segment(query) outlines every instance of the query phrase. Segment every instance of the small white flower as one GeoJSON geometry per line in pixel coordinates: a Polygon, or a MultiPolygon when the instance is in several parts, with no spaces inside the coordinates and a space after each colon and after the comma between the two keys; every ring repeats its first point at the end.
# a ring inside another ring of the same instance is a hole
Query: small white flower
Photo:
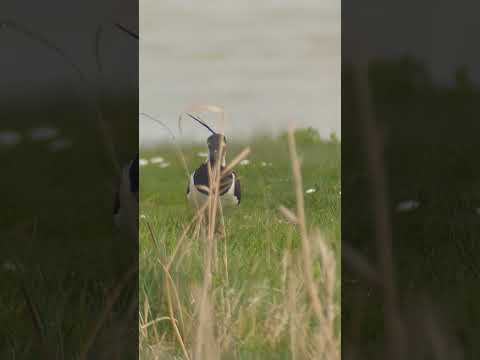
{"type": "Polygon", "coordinates": [[[264,167],[268,167],[266,166],[271,167],[272,165],[272,163],[268,162],[263,162],[265,161],[261,162],[261,166],[264,167]]]}
{"type": "Polygon", "coordinates": [[[140,166],[144,166],[149,164],[149,161],[146,159],[139,159],[139,164],[140,166]]]}
{"type": "Polygon", "coordinates": [[[3,270],[8,271],[12,271],[12,272],[16,270],[16,266],[12,263],[8,261],[6,261],[2,266],[3,270]]]}
{"type": "Polygon", "coordinates": [[[24,266],[21,264],[16,264],[10,261],[7,261],[2,264],[2,269],[7,272],[11,272],[22,271],[24,270],[24,266]]]}
{"type": "Polygon", "coordinates": [[[305,193],[307,194],[311,194],[316,192],[317,190],[314,188],[310,188],[306,190],[305,193]]]}
{"type": "Polygon", "coordinates": [[[18,144],[21,140],[21,136],[19,133],[12,131],[4,131],[0,132],[0,145],[9,146],[14,146],[18,144]]]}
{"type": "Polygon", "coordinates": [[[240,160],[240,165],[245,166],[249,164],[250,164],[250,160],[246,159],[245,159],[241,161],[240,160]]]}
{"type": "Polygon", "coordinates": [[[59,139],[52,142],[48,145],[49,149],[53,152],[64,150],[71,147],[73,142],[68,139],[62,138],[63,139],[59,139]]]}
{"type": "Polygon", "coordinates": [[[54,138],[58,135],[59,131],[58,129],[50,127],[40,127],[38,128],[34,128],[30,130],[30,136],[32,140],[37,141],[41,141],[50,140],[54,138]]]}
{"type": "Polygon", "coordinates": [[[170,166],[170,163],[167,162],[159,164],[160,168],[166,168],[170,166]]]}
{"type": "Polygon", "coordinates": [[[142,214],[140,215],[140,219],[146,219],[146,215],[142,214]]]}
{"type": "Polygon", "coordinates": [[[250,299],[250,306],[252,306],[259,302],[261,299],[261,297],[260,296],[256,296],[250,299]]]}
{"type": "Polygon", "coordinates": [[[206,158],[208,157],[208,153],[204,152],[200,152],[196,154],[198,155],[196,156],[206,158]]]}
{"type": "Polygon", "coordinates": [[[399,202],[396,207],[396,211],[399,212],[407,212],[412,211],[416,209],[420,206],[420,203],[418,201],[414,200],[408,200],[400,202],[399,202]]]}
{"type": "Polygon", "coordinates": [[[154,157],[150,159],[150,163],[153,164],[159,164],[164,162],[164,159],[163,158],[158,156],[159,157],[154,157]]]}

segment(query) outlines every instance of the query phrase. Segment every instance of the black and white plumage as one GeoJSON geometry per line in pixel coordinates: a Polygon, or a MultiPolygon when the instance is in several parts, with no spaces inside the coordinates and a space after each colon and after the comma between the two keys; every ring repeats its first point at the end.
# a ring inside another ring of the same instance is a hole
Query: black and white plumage
{"type": "MultiPolygon", "coordinates": [[[[224,135],[215,133],[208,138],[207,142],[209,155],[207,160],[201,165],[191,174],[187,190],[187,197],[191,205],[201,207],[208,199],[210,191],[210,187],[209,166],[212,172],[221,160],[220,167],[222,173],[226,167],[226,162],[225,157],[226,139],[224,135]]],[[[239,206],[241,199],[241,191],[240,182],[235,172],[231,171],[220,178],[219,195],[222,204],[222,208],[229,208],[239,206]]]]}
{"type": "Polygon", "coordinates": [[[113,214],[115,224],[119,227],[126,223],[134,224],[137,223],[139,194],[139,155],[137,154],[135,158],[126,166],[123,168],[121,176],[120,185],[115,195],[113,214]]]}

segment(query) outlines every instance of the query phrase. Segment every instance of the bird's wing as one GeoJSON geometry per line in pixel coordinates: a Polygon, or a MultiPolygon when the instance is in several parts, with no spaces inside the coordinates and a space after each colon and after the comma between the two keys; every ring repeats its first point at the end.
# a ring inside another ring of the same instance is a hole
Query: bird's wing
{"type": "Polygon", "coordinates": [[[225,175],[220,179],[220,194],[223,195],[228,192],[231,188],[233,184],[234,180],[234,175],[233,173],[229,173],[225,175]]]}
{"type": "Polygon", "coordinates": [[[207,192],[206,188],[209,188],[209,181],[208,164],[204,163],[196,170],[195,171],[193,175],[194,183],[194,184],[198,191],[204,194],[208,195],[208,190],[207,192]]]}

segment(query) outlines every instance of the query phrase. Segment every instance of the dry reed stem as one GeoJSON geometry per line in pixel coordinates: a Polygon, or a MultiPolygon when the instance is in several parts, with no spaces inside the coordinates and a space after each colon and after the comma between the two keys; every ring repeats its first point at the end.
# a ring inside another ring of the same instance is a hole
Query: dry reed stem
{"type": "Polygon", "coordinates": [[[170,258],[167,265],[167,267],[168,271],[171,267],[174,261],[181,246],[187,237],[187,235],[193,224],[196,224],[201,218],[208,205],[206,202],[200,209],[198,209],[194,217],[190,223],[185,228],[170,258]]]}
{"type": "MultiPolygon", "coordinates": [[[[184,317],[181,305],[180,297],[175,283],[171,275],[169,270],[165,267],[164,269],[166,278],[167,281],[171,284],[173,291],[176,303],[177,310],[179,314],[180,324],[182,328],[182,332],[185,333],[185,324],[184,317]]],[[[164,267],[165,266],[161,263],[162,267],[164,267]]]]}
{"type": "Polygon", "coordinates": [[[299,221],[297,217],[292,211],[287,208],[283,206],[281,206],[280,205],[279,210],[284,217],[290,222],[293,224],[294,224],[298,225],[299,221]]]}
{"type": "MultiPolygon", "coordinates": [[[[168,281],[171,281],[172,287],[174,293],[176,304],[179,314],[180,323],[183,331],[185,329],[183,312],[182,311],[181,303],[179,294],[174,282],[170,274],[170,270],[165,264],[165,260],[160,259],[158,260],[161,265],[165,273],[165,277],[168,285],[168,281]]],[[[153,230],[149,222],[147,222],[147,227],[149,231],[151,239],[154,243],[154,246],[159,250],[157,245],[155,236],[154,235],[153,230]]],[[[167,289],[167,293],[168,295],[171,289],[167,289]]]]}
{"type": "Polygon", "coordinates": [[[140,326],[141,330],[146,329],[160,322],[165,321],[176,321],[176,320],[169,317],[161,317],[154,320],[150,321],[146,323],[142,321],[143,325],[140,326]]]}
{"type": "MultiPolygon", "coordinates": [[[[145,321],[148,321],[148,314],[152,312],[151,311],[149,303],[147,299],[147,297],[144,302],[144,309],[145,317],[145,321]]],[[[156,327],[154,325],[153,329],[155,338],[158,344],[160,342],[159,337],[159,335],[156,327]]]]}
{"type": "MultiPolygon", "coordinates": [[[[210,190],[208,200],[208,227],[207,242],[204,267],[205,265],[203,285],[201,291],[201,296],[199,310],[199,323],[197,332],[195,354],[195,358],[198,359],[202,358],[203,351],[202,351],[205,344],[206,334],[208,330],[208,318],[210,317],[208,303],[208,293],[210,292],[212,280],[212,259],[214,255],[214,232],[218,199],[218,192],[220,180],[220,175],[219,177],[221,161],[217,161],[214,171],[210,166],[210,162],[208,162],[209,179],[210,183],[209,186],[210,190]]],[[[223,149],[223,143],[220,149],[219,159],[222,159],[223,149]]]]}
{"type": "Polygon", "coordinates": [[[303,189],[301,170],[300,162],[297,154],[293,127],[291,125],[288,134],[288,138],[292,167],[297,205],[297,212],[296,217],[298,221],[302,243],[302,252],[304,261],[304,265],[303,267],[310,299],[312,306],[319,319],[323,319],[322,307],[319,300],[312,271],[313,266],[311,256],[311,251],[308,236],[304,206],[303,189]]]}
{"type": "MultiPolygon", "coordinates": [[[[305,284],[311,307],[321,325],[320,330],[322,334],[322,339],[325,343],[325,347],[329,353],[336,359],[340,359],[340,352],[332,330],[333,324],[332,309],[323,307],[320,300],[312,270],[313,269],[312,250],[310,246],[310,238],[307,230],[303,192],[303,184],[301,170],[301,165],[296,150],[296,146],[293,126],[291,125],[288,132],[288,139],[297,205],[297,214],[292,214],[289,210],[284,207],[280,207],[280,211],[297,224],[300,230],[303,274],[305,278],[305,284]]],[[[321,253],[322,267],[325,267],[324,274],[328,274],[330,268],[328,259],[332,257],[325,254],[325,250],[320,241],[320,247],[321,253]]],[[[333,287],[332,280],[327,281],[327,298],[329,307],[333,301],[333,287]]],[[[319,352],[324,353],[323,347],[319,352]]]]}
{"type": "Polygon", "coordinates": [[[222,176],[226,175],[227,174],[232,171],[235,166],[236,166],[251,153],[251,151],[250,147],[248,147],[241,151],[241,153],[236,156],[225,168],[222,172],[222,176]]]}
{"type": "MultiPolygon", "coordinates": [[[[185,328],[183,318],[181,303],[174,281],[170,274],[169,270],[162,260],[158,259],[159,262],[165,274],[165,281],[164,286],[166,290],[167,296],[167,304],[169,312],[169,318],[171,323],[174,330],[175,335],[187,360],[191,359],[190,358],[184,342],[180,331],[177,325],[174,314],[173,301],[172,302],[170,283],[172,284],[172,288],[174,293],[176,304],[180,317],[180,323],[182,324],[182,328],[185,328]]],[[[152,227],[148,221],[146,226],[148,227],[151,239],[154,243],[155,247],[158,249],[152,227]]]]}
{"type": "MultiPolygon", "coordinates": [[[[223,247],[223,260],[225,279],[225,287],[228,289],[230,285],[229,277],[228,254],[228,239],[226,231],[224,215],[223,210],[221,203],[220,204],[220,217],[222,224],[222,237],[224,246],[223,247]]],[[[227,316],[231,317],[231,304],[228,297],[227,298],[227,316]]]]}
{"type": "Polygon", "coordinates": [[[179,343],[181,347],[183,353],[186,359],[189,360],[190,358],[189,354],[187,350],[179,329],[176,323],[174,313],[172,301],[170,291],[169,279],[171,279],[170,275],[164,264],[160,262],[161,265],[166,275],[165,278],[165,286],[167,294],[167,300],[169,315],[174,332],[179,343]]]}
{"type": "Polygon", "coordinates": [[[297,334],[296,324],[296,320],[294,316],[296,312],[297,307],[296,302],[296,298],[293,283],[290,278],[292,276],[290,272],[291,262],[291,255],[287,250],[286,254],[287,256],[285,269],[286,275],[285,280],[286,284],[286,288],[287,308],[289,312],[289,329],[290,351],[292,356],[292,360],[296,360],[298,357],[296,349],[297,349],[296,332],[297,334]]]}
{"type": "Polygon", "coordinates": [[[219,343],[221,348],[225,348],[227,345],[227,341],[228,331],[233,327],[234,323],[233,313],[240,307],[240,301],[243,294],[245,290],[245,286],[243,286],[239,291],[236,301],[235,300],[233,304],[231,304],[231,309],[229,314],[227,315],[229,316],[226,320],[224,326],[224,332],[222,336],[219,340],[219,343]]]}
{"type": "Polygon", "coordinates": [[[30,296],[27,290],[25,283],[22,283],[22,292],[30,314],[35,331],[35,334],[39,343],[41,346],[41,350],[45,358],[49,358],[51,356],[50,351],[47,346],[47,344],[44,332],[43,325],[39,312],[37,307],[30,296]]]}
{"type": "MultiPolygon", "coordinates": [[[[212,326],[212,324],[208,324],[207,320],[212,317],[209,313],[208,296],[211,288],[212,278],[212,261],[215,257],[214,253],[216,247],[214,234],[219,202],[219,197],[220,179],[225,174],[227,169],[231,170],[246,156],[251,152],[248,147],[240,153],[226,168],[226,170],[221,171],[221,161],[217,162],[214,169],[208,164],[210,183],[209,187],[210,189],[208,201],[208,224],[207,243],[205,255],[205,264],[203,284],[201,290],[201,296],[199,308],[199,316],[195,352],[195,358],[201,358],[202,350],[206,344],[205,337],[208,331],[208,325],[212,326]]],[[[219,158],[221,159],[224,152],[224,144],[222,143],[220,150],[220,154],[219,158]]]]}

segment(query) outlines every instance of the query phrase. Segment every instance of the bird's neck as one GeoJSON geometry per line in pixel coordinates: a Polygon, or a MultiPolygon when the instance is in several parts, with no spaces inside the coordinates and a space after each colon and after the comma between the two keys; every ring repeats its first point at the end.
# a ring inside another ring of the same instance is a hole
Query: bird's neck
{"type": "MultiPolygon", "coordinates": [[[[208,158],[209,159],[208,161],[212,167],[216,164],[218,160],[218,156],[214,155],[209,149],[208,158]]],[[[223,167],[226,166],[226,156],[225,152],[223,152],[222,157],[221,164],[219,164],[223,167]]]]}
{"type": "MultiPolygon", "coordinates": [[[[208,161],[210,164],[212,168],[217,164],[217,159],[216,159],[212,157],[210,157],[208,161]]],[[[227,166],[226,165],[226,161],[225,157],[223,157],[220,165],[223,167],[227,166]]]]}

